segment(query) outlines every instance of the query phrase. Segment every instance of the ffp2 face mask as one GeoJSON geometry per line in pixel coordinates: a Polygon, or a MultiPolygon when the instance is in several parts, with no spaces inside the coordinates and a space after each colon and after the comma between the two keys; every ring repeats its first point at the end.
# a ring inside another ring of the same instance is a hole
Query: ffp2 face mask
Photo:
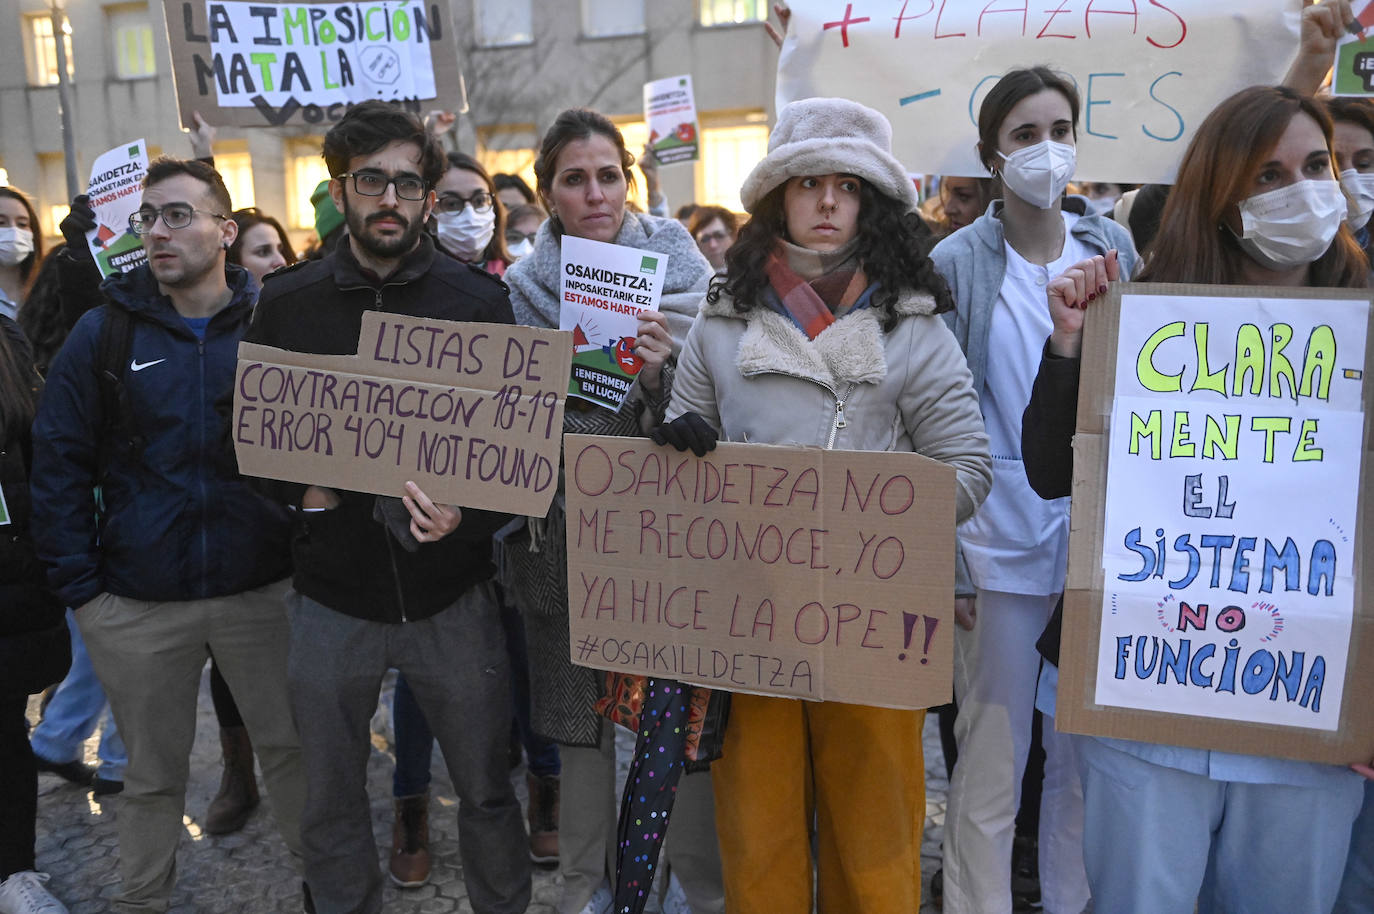
{"type": "Polygon", "coordinates": [[[1076,166],[1076,149],[1071,145],[1047,140],[1040,143],[1019,149],[1008,155],[998,152],[1003,159],[1002,178],[1007,187],[1021,199],[1041,209],[1047,209],[1056,205],[1073,176],[1076,166]]]}

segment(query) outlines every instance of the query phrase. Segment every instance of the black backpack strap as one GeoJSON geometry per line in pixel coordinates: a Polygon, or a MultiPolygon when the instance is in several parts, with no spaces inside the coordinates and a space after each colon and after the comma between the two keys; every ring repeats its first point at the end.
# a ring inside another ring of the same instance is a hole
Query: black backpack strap
{"type": "Polygon", "coordinates": [[[123,378],[131,353],[134,328],[134,319],[128,311],[118,306],[107,305],[105,319],[97,345],[96,364],[100,395],[101,418],[99,478],[103,480],[113,456],[119,453],[129,454],[136,458],[142,452],[143,438],[135,420],[123,378]]]}

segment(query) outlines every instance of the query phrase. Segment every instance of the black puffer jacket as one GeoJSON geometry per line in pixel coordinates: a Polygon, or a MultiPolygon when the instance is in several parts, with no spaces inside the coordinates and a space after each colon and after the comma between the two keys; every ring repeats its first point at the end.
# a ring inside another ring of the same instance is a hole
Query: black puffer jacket
{"type": "MultiPolygon", "coordinates": [[[[302,515],[292,541],[296,591],[340,613],[368,620],[395,623],[429,617],[451,604],[470,586],[493,575],[491,534],[509,521],[509,515],[465,508],[459,528],[439,542],[422,544],[415,553],[403,550],[373,517],[376,495],[340,490],[342,505],[332,510],[302,515]]],[[[513,323],[505,284],[486,273],[438,252],[426,234],[418,246],[385,281],[363,272],[345,239],[325,258],[278,271],[266,280],[246,340],[290,351],[332,354],[356,353],[364,310],[456,321],[513,323]]],[[[306,487],[295,483],[262,481],[262,489],[276,500],[296,508],[306,487]]]]}
{"type": "MultiPolygon", "coordinates": [[[[30,428],[26,425],[17,429],[5,429],[0,447],[0,490],[3,494],[0,522],[0,694],[30,694],[62,679],[70,663],[70,641],[62,605],[46,585],[44,567],[37,557],[30,533],[31,508],[28,487],[28,470],[31,460],[30,428]]],[[[27,369],[32,360],[28,344],[13,321],[0,316],[0,332],[4,333],[11,349],[27,369]]],[[[40,383],[36,373],[32,374],[35,387],[40,383]]]]}

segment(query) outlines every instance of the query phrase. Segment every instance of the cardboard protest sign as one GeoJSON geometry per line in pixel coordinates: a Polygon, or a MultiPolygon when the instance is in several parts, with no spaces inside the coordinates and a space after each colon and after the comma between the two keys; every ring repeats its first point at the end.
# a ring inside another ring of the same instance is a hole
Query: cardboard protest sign
{"type": "Polygon", "coordinates": [[[1170,744],[1336,763],[1368,762],[1374,755],[1374,705],[1364,699],[1374,687],[1374,601],[1366,573],[1373,565],[1374,422],[1371,418],[1371,308],[1367,293],[1343,290],[1116,284],[1102,306],[1092,310],[1085,331],[1074,461],[1073,502],[1057,720],[1063,730],[1170,744]]]}
{"type": "Polygon", "coordinates": [[[1094,181],[1170,183],[1193,131],[1217,104],[1245,86],[1279,83],[1296,54],[1302,0],[1062,0],[1040,4],[1002,0],[791,0],[791,21],[779,59],[776,106],[801,98],[827,96],[850,98],[881,111],[893,123],[893,154],[911,170],[935,174],[986,177],[976,153],[978,108],[998,78],[1012,68],[1046,64],[1073,76],[1082,99],[1077,179],[1094,181]]]}
{"type": "Polygon", "coordinates": [[[315,0],[164,0],[180,118],[184,127],[193,124],[192,112],[199,111],[209,124],[254,127],[338,122],[349,106],[368,99],[390,101],[418,115],[436,105],[454,110],[463,108],[464,96],[449,5],[428,0],[371,0],[367,2],[319,2],[315,0]]]}
{"type": "Polygon", "coordinates": [[[131,270],[146,261],[146,254],[140,237],[131,231],[128,220],[141,204],[142,182],[147,171],[148,161],[145,141],[140,139],[116,147],[100,155],[93,164],[87,190],[90,206],[95,211],[97,226],[85,235],[94,260],[103,277],[131,270]]]}
{"type": "Polygon", "coordinates": [[[568,394],[616,410],[623,402],[644,362],[635,352],[639,312],[658,309],[668,262],[666,254],[565,235],[562,240],[562,273],[560,315],[560,328],[573,333],[572,371],[568,394]]]}
{"type": "Polygon", "coordinates": [[[1334,96],[1374,96],[1374,0],[1351,0],[1351,11],[1355,18],[1347,27],[1347,33],[1338,42],[1333,69],[1331,90],[1334,96]]]}
{"type": "Polygon", "coordinates": [[[565,333],[511,325],[450,322],[368,311],[363,316],[358,355],[321,355],[292,352],[249,343],[240,344],[231,429],[240,470],[248,475],[397,496],[411,479],[436,502],[538,516],[546,514],[558,484],[561,433],[570,355],[569,342],[565,333]]]}
{"type": "Polygon", "coordinates": [[[638,439],[568,435],[565,458],[571,659],[576,664],[680,680],[724,689],[899,708],[922,708],[948,702],[951,693],[955,470],[912,453],[831,451],[808,448],[723,443],[702,459],[638,439]]]}
{"type": "Polygon", "coordinates": [[[649,131],[649,142],[658,161],[663,164],[691,161],[699,159],[699,130],[691,76],[685,75],[647,82],[644,87],[644,101],[645,121],[649,131]]]}

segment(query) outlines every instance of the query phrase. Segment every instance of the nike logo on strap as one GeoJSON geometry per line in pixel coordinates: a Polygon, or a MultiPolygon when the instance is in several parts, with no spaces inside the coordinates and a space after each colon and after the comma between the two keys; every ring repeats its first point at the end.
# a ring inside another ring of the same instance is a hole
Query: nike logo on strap
{"type": "Polygon", "coordinates": [[[166,359],[160,359],[148,362],[139,363],[136,358],[131,360],[130,371],[137,372],[149,367],[159,364],[166,361],[166,359]]]}

